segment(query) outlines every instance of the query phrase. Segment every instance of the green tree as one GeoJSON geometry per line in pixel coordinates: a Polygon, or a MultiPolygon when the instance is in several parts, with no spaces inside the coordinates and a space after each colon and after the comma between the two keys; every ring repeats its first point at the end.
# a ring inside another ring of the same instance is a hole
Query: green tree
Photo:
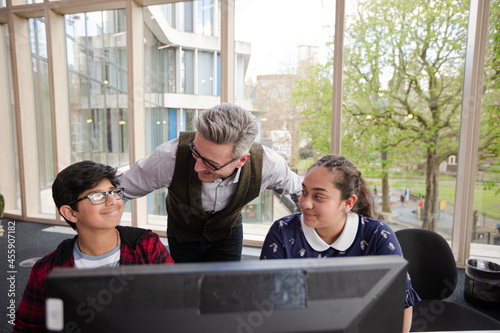
{"type": "Polygon", "coordinates": [[[490,176],[484,182],[485,188],[491,189],[500,178],[500,128],[498,125],[500,122],[500,0],[495,0],[490,2],[490,11],[488,31],[488,36],[486,48],[484,77],[483,84],[483,92],[481,122],[481,130],[479,140],[479,159],[480,169],[487,171],[490,176]]]}
{"type": "Polygon", "coordinates": [[[302,121],[300,125],[300,131],[304,133],[310,141],[312,146],[318,155],[323,155],[330,152],[331,141],[329,128],[330,128],[332,109],[331,110],[332,96],[332,89],[331,76],[332,66],[330,61],[328,63],[310,67],[305,78],[299,79],[296,82],[291,95],[292,100],[298,107],[302,114],[302,121]]]}
{"type": "Polygon", "coordinates": [[[262,123],[262,132],[269,138],[272,130],[281,130],[285,128],[291,132],[291,151],[289,164],[292,168],[296,167],[299,161],[299,147],[301,138],[299,128],[302,116],[296,105],[290,102],[290,96],[298,76],[297,74],[281,74],[277,75],[260,76],[256,86],[257,98],[268,102],[269,111],[265,115],[266,121],[262,123]]]}
{"type": "Polygon", "coordinates": [[[393,70],[393,75],[384,93],[397,103],[396,113],[402,116],[413,114],[413,122],[404,126],[405,131],[415,137],[420,136],[420,144],[423,149],[426,168],[426,189],[422,228],[435,230],[437,221],[439,179],[439,165],[451,155],[456,154],[457,149],[460,114],[463,70],[466,36],[468,1],[417,1],[411,2],[391,1],[388,8],[394,15],[388,24],[390,33],[386,37],[393,46],[387,58],[393,70]],[[402,19],[397,19],[402,10],[405,14],[402,19]]]}
{"type": "MultiPolygon", "coordinates": [[[[437,210],[439,165],[451,155],[457,152],[458,133],[460,117],[462,78],[465,49],[468,1],[425,1],[380,0],[359,2],[353,15],[346,19],[350,23],[346,29],[345,63],[344,120],[360,119],[370,114],[372,119],[378,119],[375,127],[358,123],[344,134],[343,145],[347,136],[359,152],[369,153],[376,151],[380,152],[384,167],[391,163],[390,155],[399,157],[410,151],[423,153],[418,157],[425,161],[426,171],[426,201],[423,217],[423,228],[435,230],[437,221],[437,210]]],[[[329,133],[317,130],[330,123],[331,107],[331,92],[327,97],[326,82],[331,82],[331,67],[328,63],[316,71],[316,77],[299,85],[294,96],[298,102],[301,96],[306,96],[301,102],[304,109],[305,122],[303,128],[311,137],[317,148],[324,149],[329,139],[329,133]]]]}
{"type": "Polygon", "coordinates": [[[344,154],[353,158],[361,164],[371,155],[377,154],[380,165],[382,188],[382,212],[390,212],[389,171],[396,158],[400,160],[408,155],[411,139],[403,130],[408,118],[399,114],[395,109],[394,100],[390,98],[384,93],[389,74],[386,69],[391,67],[388,61],[388,51],[392,47],[390,39],[380,37],[390,35],[390,24],[393,18],[389,17],[385,24],[380,24],[378,9],[379,3],[370,2],[357,7],[356,18],[345,28],[349,31],[344,49],[346,61],[344,67],[344,95],[343,112],[348,126],[354,126],[354,130],[343,136],[342,145],[344,154]]]}

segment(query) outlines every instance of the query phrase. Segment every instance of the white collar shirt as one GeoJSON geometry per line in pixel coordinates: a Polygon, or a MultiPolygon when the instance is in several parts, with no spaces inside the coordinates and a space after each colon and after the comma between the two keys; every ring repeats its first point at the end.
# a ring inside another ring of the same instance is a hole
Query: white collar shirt
{"type": "Polygon", "coordinates": [[[335,249],[338,251],[346,251],[353,243],[356,237],[358,230],[358,214],[350,212],[347,216],[345,225],[339,237],[331,244],[327,244],[318,234],[314,228],[308,226],[304,223],[304,219],[302,213],[300,218],[301,220],[301,226],[305,237],[310,246],[316,251],[321,252],[328,250],[330,247],[335,249]]]}

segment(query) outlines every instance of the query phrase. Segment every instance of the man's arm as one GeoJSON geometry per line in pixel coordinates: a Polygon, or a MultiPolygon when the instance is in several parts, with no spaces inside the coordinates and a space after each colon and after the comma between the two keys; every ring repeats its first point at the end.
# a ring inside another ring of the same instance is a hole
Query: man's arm
{"type": "Polygon", "coordinates": [[[163,144],[157,147],[153,153],[148,157],[137,161],[129,170],[118,176],[120,183],[120,187],[125,188],[125,199],[134,199],[148,194],[157,189],[169,186],[174,172],[176,156],[178,144],[178,139],[174,139],[163,144]]]}
{"type": "Polygon", "coordinates": [[[301,212],[299,201],[300,195],[300,191],[297,195],[297,193],[293,194],[290,195],[292,200],[294,203],[296,207],[298,212],[301,212]]]}
{"type": "Polygon", "coordinates": [[[273,150],[267,147],[263,146],[264,153],[263,156],[262,185],[261,190],[270,189],[280,194],[290,194],[292,199],[299,209],[298,199],[302,190],[302,184],[303,178],[291,171],[283,157],[273,150]]]}

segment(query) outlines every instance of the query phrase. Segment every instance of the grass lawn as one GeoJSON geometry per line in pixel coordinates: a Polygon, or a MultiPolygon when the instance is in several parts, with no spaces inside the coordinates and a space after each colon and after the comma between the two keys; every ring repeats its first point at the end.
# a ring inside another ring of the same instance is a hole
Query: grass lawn
{"type": "MultiPolygon", "coordinates": [[[[476,186],[474,193],[474,209],[477,210],[480,215],[484,214],[488,217],[498,220],[500,220],[500,194],[495,194],[495,191],[488,190],[484,190],[481,186],[476,186]]],[[[443,187],[439,187],[439,196],[447,202],[454,205],[455,195],[455,188],[443,187]]],[[[416,189],[412,194],[420,193],[421,195],[425,195],[425,189],[416,189]]]]}
{"type": "MultiPolygon", "coordinates": [[[[477,183],[475,188],[474,197],[474,207],[480,215],[484,214],[488,217],[498,220],[500,220],[500,194],[496,194],[500,187],[499,185],[495,185],[491,190],[485,190],[483,184],[477,183]]],[[[391,188],[399,190],[402,192],[406,187],[410,188],[410,193],[415,196],[425,196],[425,181],[419,180],[395,180],[389,182],[391,188]]],[[[439,192],[439,197],[443,199],[448,203],[452,205],[454,204],[455,196],[455,182],[449,182],[445,181],[440,183],[439,192]]],[[[367,182],[371,188],[376,185],[380,192],[381,186],[381,180],[369,180],[367,182]]]]}
{"type": "Polygon", "coordinates": [[[314,162],[316,160],[312,159],[303,159],[299,161],[297,165],[297,168],[300,174],[301,171],[306,171],[314,162]]]}

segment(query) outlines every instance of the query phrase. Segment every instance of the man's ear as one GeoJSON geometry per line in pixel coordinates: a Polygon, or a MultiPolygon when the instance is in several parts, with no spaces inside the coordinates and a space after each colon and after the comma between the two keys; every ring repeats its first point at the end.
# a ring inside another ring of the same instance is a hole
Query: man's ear
{"type": "Polygon", "coordinates": [[[239,160],[238,160],[236,165],[235,168],[239,168],[243,167],[243,166],[246,162],[250,156],[250,153],[248,153],[239,158],[239,160]]]}
{"type": "Polygon", "coordinates": [[[64,205],[59,208],[59,212],[66,220],[76,223],[78,220],[74,210],[68,205],[64,205]]]}

